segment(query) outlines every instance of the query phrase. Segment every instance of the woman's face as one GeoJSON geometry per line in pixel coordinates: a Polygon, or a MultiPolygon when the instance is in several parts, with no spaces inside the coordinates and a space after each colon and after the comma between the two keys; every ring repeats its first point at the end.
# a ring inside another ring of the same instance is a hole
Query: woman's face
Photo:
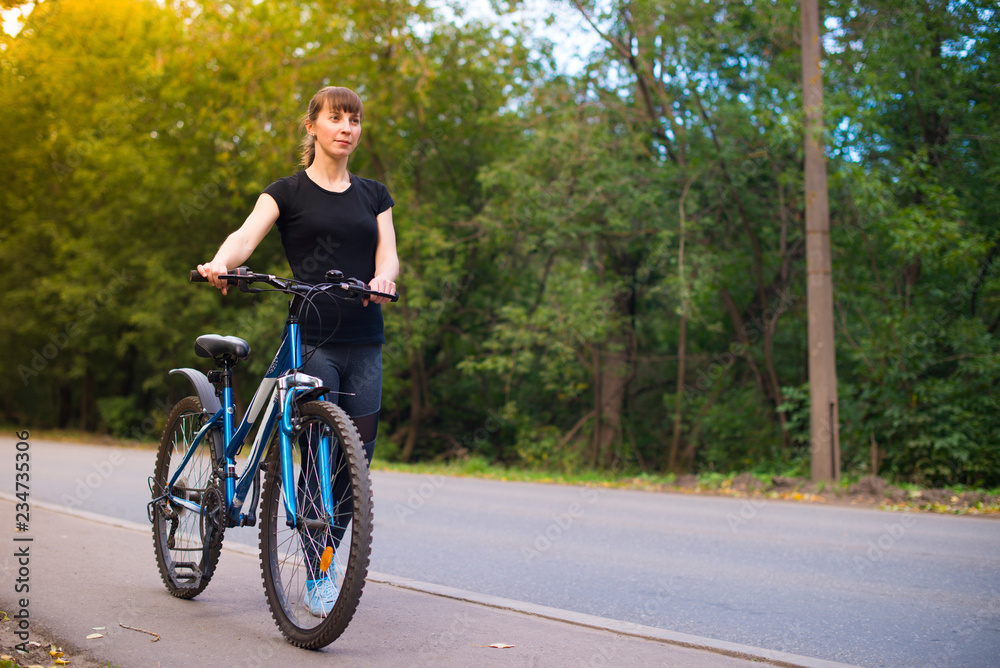
{"type": "Polygon", "coordinates": [[[343,110],[331,109],[326,105],[314,122],[307,124],[307,130],[315,135],[315,142],[317,150],[321,150],[334,157],[349,156],[360,141],[361,133],[361,120],[359,114],[351,114],[343,110]]]}

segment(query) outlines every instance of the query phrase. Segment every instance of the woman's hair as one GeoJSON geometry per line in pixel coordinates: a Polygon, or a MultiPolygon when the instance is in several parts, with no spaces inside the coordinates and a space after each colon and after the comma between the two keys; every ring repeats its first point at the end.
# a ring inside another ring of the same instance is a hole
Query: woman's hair
{"type": "MultiPolygon", "coordinates": [[[[356,114],[363,119],[363,103],[359,96],[353,91],[345,87],[328,86],[318,91],[313,97],[309,104],[307,113],[302,119],[303,128],[307,122],[315,122],[324,108],[340,111],[351,115],[356,114]]],[[[315,159],[315,138],[307,131],[302,142],[301,166],[309,167],[315,159]]]]}

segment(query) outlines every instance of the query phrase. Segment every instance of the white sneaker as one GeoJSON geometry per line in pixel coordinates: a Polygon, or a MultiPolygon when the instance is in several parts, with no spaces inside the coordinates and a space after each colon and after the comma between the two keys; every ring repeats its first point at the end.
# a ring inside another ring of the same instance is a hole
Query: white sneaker
{"type": "Polygon", "coordinates": [[[309,610],[311,614],[317,617],[324,617],[330,613],[334,606],[338,595],[336,584],[327,576],[320,580],[311,580],[306,582],[307,590],[303,602],[309,610]]]}

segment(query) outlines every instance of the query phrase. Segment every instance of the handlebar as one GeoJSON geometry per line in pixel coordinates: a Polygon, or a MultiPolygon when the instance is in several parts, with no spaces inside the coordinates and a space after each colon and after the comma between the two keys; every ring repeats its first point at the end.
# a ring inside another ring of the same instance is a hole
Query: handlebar
{"type": "MultiPolygon", "coordinates": [[[[237,285],[242,292],[259,292],[263,290],[248,287],[254,283],[263,283],[281,292],[301,294],[318,291],[337,290],[346,294],[348,298],[361,299],[374,296],[387,298],[392,302],[398,301],[398,293],[387,293],[371,290],[362,280],[355,278],[345,278],[342,272],[335,270],[328,271],[326,277],[330,283],[311,284],[293,279],[283,278],[272,275],[254,273],[246,267],[239,267],[231,273],[220,274],[219,278],[224,279],[229,285],[237,285]]],[[[196,270],[190,270],[190,282],[209,282],[196,270]]]]}

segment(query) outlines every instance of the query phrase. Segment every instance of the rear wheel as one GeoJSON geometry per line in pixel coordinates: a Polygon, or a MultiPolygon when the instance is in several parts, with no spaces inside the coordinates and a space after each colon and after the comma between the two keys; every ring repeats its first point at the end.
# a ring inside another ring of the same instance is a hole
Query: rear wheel
{"type": "Polygon", "coordinates": [[[148,509],[153,527],[154,548],[161,577],[169,592],[179,598],[190,599],[202,592],[208,584],[219,558],[222,538],[220,489],[214,474],[211,433],[202,439],[185,464],[184,460],[197,434],[209,417],[196,396],[189,396],[177,403],[169,415],[159,448],[153,477],[149,480],[153,499],[148,509]],[[187,501],[203,508],[208,505],[210,513],[199,512],[178,503],[177,499],[187,501]],[[168,491],[169,482],[183,464],[183,471],[168,491]],[[206,536],[210,549],[205,549],[206,536]]]}
{"type": "Polygon", "coordinates": [[[307,649],[318,649],[331,643],[344,632],[356,611],[363,590],[371,548],[372,502],[369,473],[361,441],[354,423],[341,408],[328,402],[315,401],[304,404],[299,410],[300,428],[292,446],[290,488],[295,496],[296,516],[293,527],[289,525],[280,459],[280,445],[277,436],[272,444],[266,461],[260,540],[262,574],[267,600],[276,624],[290,643],[307,649]],[[330,474],[324,480],[316,456],[322,450],[329,454],[330,474]],[[321,497],[323,486],[331,488],[332,514],[325,513],[321,497]],[[329,587],[329,595],[319,596],[319,590],[329,587]]]}

